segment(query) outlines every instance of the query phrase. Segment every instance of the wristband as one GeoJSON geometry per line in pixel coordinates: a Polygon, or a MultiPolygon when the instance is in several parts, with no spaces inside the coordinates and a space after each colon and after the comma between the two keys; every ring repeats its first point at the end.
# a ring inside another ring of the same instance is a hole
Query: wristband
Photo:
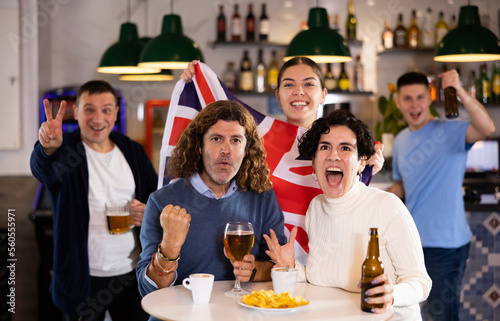
{"type": "Polygon", "coordinates": [[[252,274],[249,280],[249,282],[252,282],[254,279],[256,275],[257,270],[255,266],[252,272],[252,274]]]}
{"type": "Polygon", "coordinates": [[[176,257],[178,258],[172,259],[164,256],[164,255],[161,251],[161,241],[158,245],[158,249],[157,252],[164,260],[169,261],[178,261],[180,258],[180,252],[179,255],[176,257]]]}

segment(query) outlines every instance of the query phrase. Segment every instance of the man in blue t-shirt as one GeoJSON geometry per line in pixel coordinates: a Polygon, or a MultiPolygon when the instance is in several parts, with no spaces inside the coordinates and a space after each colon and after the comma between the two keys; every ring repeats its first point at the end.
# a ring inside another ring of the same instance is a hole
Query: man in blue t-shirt
{"type": "Polygon", "coordinates": [[[168,163],[170,175],[179,179],[151,194],[147,203],[140,238],[143,251],[137,266],[137,275],[140,291],[143,296],[157,289],[179,284],[192,273],[200,272],[214,274],[216,280],[230,280],[236,278],[244,282],[270,280],[270,270],[274,264],[266,254],[267,244],[262,235],[271,229],[276,230],[281,244],[286,242],[284,231],[284,217],[272,187],[264,150],[253,118],[249,112],[237,102],[227,101],[217,101],[206,106],[189,124],[181,135],[168,163]],[[232,261],[225,257],[223,239],[226,222],[252,222],[255,236],[255,242],[250,254],[244,256],[243,261],[232,261]]]}
{"type": "Polygon", "coordinates": [[[427,301],[427,307],[434,321],[443,320],[458,320],[459,292],[469,248],[469,242],[472,235],[465,214],[462,192],[462,184],[466,166],[467,152],[474,143],[491,135],[495,130],[494,122],[484,107],[462,87],[456,70],[450,70],[439,75],[443,88],[453,87],[470,117],[470,122],[456,120],[452,121],[433,118],[430,112],[431,100],[427,77],[421,73],[411,72],[405,74],[398,78],[396,103],[409,126],[398,134],[394,143],[393,166],[393,175],[396,182],[389,190],[403,199],[414,219],[421,238],[427,271],[433,282],[432,289],[427,301]]]}

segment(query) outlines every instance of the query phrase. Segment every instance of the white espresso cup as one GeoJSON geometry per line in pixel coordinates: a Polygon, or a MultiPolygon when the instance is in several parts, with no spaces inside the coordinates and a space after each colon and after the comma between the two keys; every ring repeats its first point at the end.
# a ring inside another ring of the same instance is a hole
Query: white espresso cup
{"type": "Polygon", "coordinates": [[[214,279],[214,275],[210,274],[202,273],[197,273],[195,274],[190,274],[189,278],[185,278],[183,281],[183,286],[190,290],[191,290],[194,303],[199,304],[205,304],[209,303],[211,295],[214,279]]]}
{"type": "Polygon", "coordinates": [[[279,293],[284,293],[288,291],[293,297],[294,293],[297,280],[298,274],[298,270],[294,268],[289,268],[287,273],[286,268],[281,267],[277,268],[273,268],[271,272],[274,293],[278,294],[279,293]]]}

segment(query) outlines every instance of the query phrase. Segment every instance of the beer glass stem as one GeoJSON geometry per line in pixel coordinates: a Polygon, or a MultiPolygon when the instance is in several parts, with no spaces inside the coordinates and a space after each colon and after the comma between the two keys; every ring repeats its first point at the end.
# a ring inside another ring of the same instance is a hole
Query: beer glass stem
{"type": "Polygon", "coordinates": [[[236,277],[235,282],[233,289],[233,291],[241,291],[242,289],[240,283],[240,281],[238,277],[236,277]]]}

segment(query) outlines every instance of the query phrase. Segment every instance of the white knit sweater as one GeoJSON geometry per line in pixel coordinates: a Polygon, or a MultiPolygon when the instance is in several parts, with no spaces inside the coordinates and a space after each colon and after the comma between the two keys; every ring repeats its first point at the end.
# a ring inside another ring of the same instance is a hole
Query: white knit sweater
{"type": "Polygon", "coordinates": [[[397,318],[403,320],[420,320],[420,309],[418,303],[426,299],[429,293],[432,283],[426,271],[420,238],[412,217],[401,200],[393,194],[356,182],[349,192],[338,198],[331,198],[323,194],[316,197],[311,201],[306,216],[305,227],[309,240],[309,255],[307,261],[307,269],[296,260],[296,265],[299,269],[299,281],[307,281],[315,285],[337,287],[354,292],[361,292],[357,286],[360,280],[362,264],[366,256],[369,239],[369,228],[378,227],[380,252],[385,271],[394,284],[394,304],[397,318]]]}

